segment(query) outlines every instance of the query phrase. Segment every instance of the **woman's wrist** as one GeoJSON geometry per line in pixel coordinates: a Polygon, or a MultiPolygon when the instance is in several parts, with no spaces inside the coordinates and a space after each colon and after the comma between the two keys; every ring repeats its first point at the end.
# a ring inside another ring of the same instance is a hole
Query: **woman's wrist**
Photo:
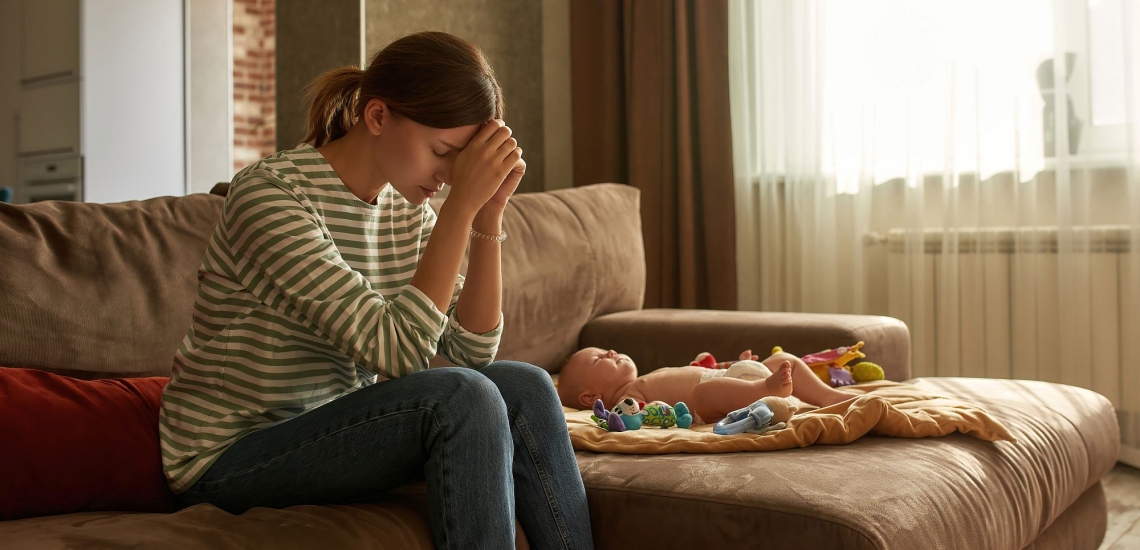
{"type": "Polygon", "coordinates": [[[467,208],[462,204],[458,202],[453,203],[450,201],[445,200],[440,208],[439,217],[442,218],[445,214],[450,217],[456,217],[461,220],[461,224],[469,228],[473,226],[475,220],[479,213],[477,210],[471,210],[467,208]]]}
{"type": "Polygon", "coordinates": [[[504,214],[503,208],[497,205],[493,206],[489,203],[477,212],[472,223],[472,229],[478,232],[491,235],[499,235],[502,231],[502,222],[504,214]]]}

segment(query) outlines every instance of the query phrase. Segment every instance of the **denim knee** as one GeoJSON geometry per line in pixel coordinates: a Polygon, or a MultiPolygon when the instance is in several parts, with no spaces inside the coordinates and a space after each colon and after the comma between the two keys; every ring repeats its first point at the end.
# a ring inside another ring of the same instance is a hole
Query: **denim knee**
{"type": "Polygon", "coordinates": [[[442,385],[453,389],[442,408],[436,413],[446,415],[459,415],[489,427],[499,425],[505,433],[507,429],[507,411],[503,396],[495,383],[482,373],[468,368],[454,367],[435,369],[430,370],[445,381],[442,385]]]}
{"type": "Polygon", "coordinates": [[[517,410],[521,408],[533,408],[538,400],[541,403],[560,403],[550,374],[537,366],[525,362],[509,361],[496,361],[480,370],[497,385],[508,407],[517,410]]]}

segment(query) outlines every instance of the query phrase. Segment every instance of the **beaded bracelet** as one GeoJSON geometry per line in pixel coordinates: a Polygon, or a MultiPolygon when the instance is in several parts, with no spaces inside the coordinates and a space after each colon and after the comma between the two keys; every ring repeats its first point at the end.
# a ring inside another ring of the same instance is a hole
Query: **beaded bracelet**
{"type": "Polygon", "coordinates": [[[504,230],[500,235],[496,236],[482,233],[472,229],[470,232],[470,236],[497,243],[501,243],[506,240],[507,234],[504,230]]]}

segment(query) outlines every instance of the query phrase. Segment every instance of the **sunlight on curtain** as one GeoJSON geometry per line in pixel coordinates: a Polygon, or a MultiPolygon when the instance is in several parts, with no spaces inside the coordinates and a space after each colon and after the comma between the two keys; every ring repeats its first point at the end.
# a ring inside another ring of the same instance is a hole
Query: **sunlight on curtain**
{"type": "Polygon", "coordinates": [[[875,183],[907,175],[909,159],[920,172],[939,172],[949,165],[959,171],[980,172],[983,180],[1002,170],[1012,170],[1020,157],[1023,170],[1037,172],[1042,168],[1040,93],[1034,78],[1034,67],[1052,55],[1051,12],[1031,0],[1013,1],[931,2],[924,6],[920,17],[914,17],[912,1],[876,1],[872,7],[859,2],[832,2],[823,11],[821,42],[823,121],[823,171],[835,174],[837,192],[858,192],[860,172],[867,170],[875,183]]]}
{"type": "Polygon", "coordinates": [[[904,320],[912,331],[914,376],[975,376],[1037,379],[1086,387],[1108,396],[1118,410],[1127,461],[1140,465],[1140,253],[1140,107],[1140,0],[903,1],[899,0],[730,0],[730,92],[737,203],[739,306],[751,310],[847,312],[890,315],[904,320]]]}

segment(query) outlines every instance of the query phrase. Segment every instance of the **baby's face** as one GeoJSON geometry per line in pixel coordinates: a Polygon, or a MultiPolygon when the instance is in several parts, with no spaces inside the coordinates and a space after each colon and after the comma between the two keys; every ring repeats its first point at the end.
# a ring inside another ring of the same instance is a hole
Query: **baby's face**
{"type": "Polygon", "coordinates": [[[630,357],[612,350],[604,350],[594,347],[578,350],[569,360],[561,372],[559,379],[560,393],[564,396],[563,401],[565,405],[589,408],[594,400],[587,397],[588,403],[582,403],[582,394],[595,395],[607,404],[615,398],[613,394],[637,378],[637,367],[630,357]],[[565,403],[569,398],[574,404],[565,403]]]}

